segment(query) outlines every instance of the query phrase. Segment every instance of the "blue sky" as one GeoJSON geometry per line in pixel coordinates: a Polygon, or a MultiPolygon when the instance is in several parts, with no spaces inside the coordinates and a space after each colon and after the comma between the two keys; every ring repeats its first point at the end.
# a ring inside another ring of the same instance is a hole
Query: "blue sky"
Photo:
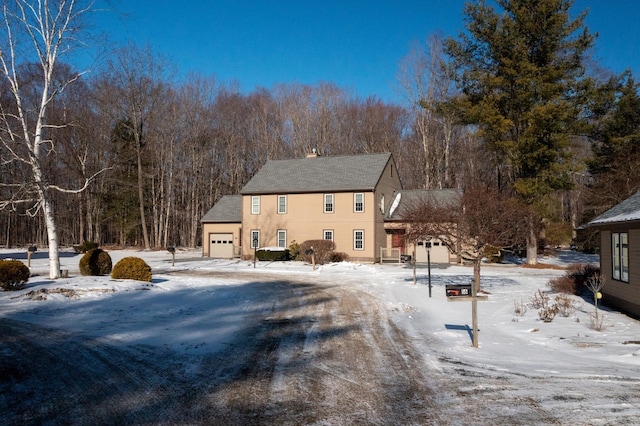
{"type": "MultiPolygon", "coordinates": [[[[154,0],[111,0],[111,4],[121,13],[103,12],[96,14],[96,30],[105,31],[115,44],[130,41],[140,45],[149,44],[157,52],[174,62],[181,76],[193,72],[206,76],[212,75],[225,84],[236,81],[245,93],[260,87],[270,88],[279,83],[300,83],[314,85],[321,81],[331,82],[362,97],[376,96],[386,101],[395,101],[399,99],[394,90],[399,61],[409,52],[412,43],[425,41],[428,35],[438,31],[447,36],[456,36],[463,28],[463,0],[368,0],[272,0],[238,1],[230,0],[194,0],[186,1],[154,0]]],[[[601,65],[616,72],[631,68],[636,76],[640,71],[640,3],[636,0],[575,0],[574,12],[590,8],[587,25],[591,31],[599,33],[594,54],[601,65]]],[[[98,4],[104,6],[106,0],[99,0],[98,4]]]]}

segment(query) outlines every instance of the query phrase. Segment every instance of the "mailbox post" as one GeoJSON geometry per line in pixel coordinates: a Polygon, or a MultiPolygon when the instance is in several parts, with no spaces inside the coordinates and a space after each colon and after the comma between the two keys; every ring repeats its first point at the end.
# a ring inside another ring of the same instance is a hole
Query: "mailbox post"
{"type": "Polygon", "coordinates": [[[431,267],[430,254],[431,242],[429,241],[425,243],[427,253],[428,269],[428,280],[429,296],[431,299],[432,295],[432,291],[431,274],[431,267]]]}
{"type": "Polygon", "coordinates": [[[32,245],[28,247],[27,251],[28,261],[28,265],[27,265],[30,269],[30,265],[31,257],[37,250],[37,247],[34,245],[32,245]]]}
{"type": "Polygon", "coordinates": [[[446,285],[446,294],[448,301],[472,301],[472,311],[473,347],[478,347],[478,329],[477,306],[477,300],[488,300],[488,296],[478,296],[475,285],[473,284],[451,285],[446,285]]]}
{"type": "Polygon", "coordinates": [[[175,247],[173,246],[168,246],[167,249],[167,251],[171,253],[172,257],[172,266],[175,266],[175,247]]]}

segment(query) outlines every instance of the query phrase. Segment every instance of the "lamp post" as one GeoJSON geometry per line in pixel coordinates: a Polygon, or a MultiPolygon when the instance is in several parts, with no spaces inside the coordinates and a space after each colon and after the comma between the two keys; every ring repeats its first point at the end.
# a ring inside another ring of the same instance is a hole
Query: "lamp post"
{"type": "Polygon", "coordinates": [[[429,296],[431,299],[432,295],[431,272],[430,249],[431,247],[431,242],[429,241],[425,243],[425,244],[427,252],[428,270],[428,280],[429,296]]]}
{"type": "Polygon", "coordinates": [[[254,252],[254,260],[253,265],[254,269],[255,269],[257,253],[258,240],[257,236],[254,236],[253,240],[254,252]]]}

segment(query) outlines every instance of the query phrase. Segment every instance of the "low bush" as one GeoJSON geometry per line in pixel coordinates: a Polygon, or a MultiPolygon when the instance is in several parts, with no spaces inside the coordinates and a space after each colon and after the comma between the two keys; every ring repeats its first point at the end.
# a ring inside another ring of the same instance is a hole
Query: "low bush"
{"type": "Polygon", "coordinates": [[[574,314],[576,310],[580,307],[578,303],[573,299],[571,295],[566,294],[562,294],[555,297],[555,303],[554,305],[557,309],[557,313],[564,317],[569,317],[574,314]]]}
{"type": "Polygon", "coordinates": [[[92,249],[98,248],[99,246],[100,245],[92,241],[86,241],[81,244],[82,245],[73,246],[74,251],[77,253],[85,253],[92,249]]]}
{"type": "Polygon", "coordinates": [[[330,253],[330,261],[333,262],[344,262],[348,260],[349,260],[349,256],[346,253],[342,252],[335,252],[335,251],[330,253]]]}
{"type": "Polygon", "coordinates": [[[565,276],[552,279],[546,284],[552,291],[562,293],[581,295],[584,291],[588,289],[587,284],[588,280],[599,274],[600,271],[598,266],[590,264],[572,264],[568,266],[565,276]]]}
{"type": "Polygon", "coordinates": [[[549,296],[544,293],[539,289],[538,289],[534,296],[530,298],[530,305],[535,309],[548,308],[549,296]]]}
{"type": "Polygon", "coordinates": [[[256,258],[261,261],[285,261],[290,260],[290,253],[289,249],[279,250],[260,249],[256,251],[256,258]]]}
{"type": "Polygon", "coordinates": [[[150,267],[143,259],[136,257],[125,257],[116,263],[111,273],[111,277],[115,279],[130,279],[140,281],[150,282],[152,278],[152,271],[150,267]]]}
{"type": "Polygon", "coordinates": [[[107,275],[111,273],[112,267],[112,260],[109,254],[105,251],[99,248],[93,248],[86,252],[79,262],[80,273],[85,276],[92,276],[107,275]]]}
{"type": "Polygon", "coordinates": [[[30,270],[23,262],[16,260],[0,260],[0,287],[6,291],[12,291],[24,288],[30,276],[30,270]]]}
{"type": "Polygon", "coordinates": [[[556,305],[555,305],[551,307],[546,307],[539,310],[538,312],[540,320],[544,322],[552,322],[556,315],[558,310],[556,305]]]}
{"type": "Polygon", "coordinates": [[[304,261],[311,263],[312,260],[311,249],[315,257],[315,263],[319,264],[323,264],[331,261],[331,256],[335,249],[335,243],[330,240],[325,240],[307,240],[300,244],[300,254],[304,261]]]}
{"type": "Polygon", "coordinates": [[[554,278],[547,283],[547,285],[553,292],[571,294],[575,294],[576,285],[574,280],[567,276],[565,276],[554,278]]]}
{"type": "Polygon", "coordinates": [[[289,249],[289,253],[290,259],[297,260],[299,260],[300,252],[300,244],[299,244],[294,240],[290,243],[289,249]]]}

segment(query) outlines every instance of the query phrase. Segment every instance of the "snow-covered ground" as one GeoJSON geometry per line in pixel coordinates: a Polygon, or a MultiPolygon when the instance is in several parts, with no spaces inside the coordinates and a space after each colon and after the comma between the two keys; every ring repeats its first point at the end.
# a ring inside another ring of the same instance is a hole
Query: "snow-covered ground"
{"type": "MultiPolygon", "coordinates": [[[[109,277],[83,277],[78,274],[79,255],[69,252],[61,253],[62,269],[69,269],[69,277],[49,281],[46,252],[36,252],[31,261],[32,277],[24,290],[0,293],[0,317],[32,323],[107,340],[112,344],[159,346],[189,355],[215,352],[225,348],[242,326],[249,311],[242,306],[260,298],[255,272],[267,276],[281,276],[311,283],[348,285],[375,296],[384,303],[393,321],[403,329],[424,357],[424,369],[445,374],[465,374],[466,369],[478,378],[458,382],[457,392],[443,388],[441,403],[488,391],[482,386],[486,378],[491,384],[504,375],[518,377],[520,386],[539,381],[570,380],[559,392],[565,395],[548,396],[546,409],[560,409],[568,397],[572,409],[600,404],[603,390],[592,383],[623,384],[633,395],[619,397],[620,407],[608,400],[602,418],[591,418],[588,424],[633,423],[640,415],[639,398],[640,392],[640,322],[621,313],[600,307],[604,328],[599,332],[590,327],[594,306],[588,301],[572,295],[578,309],[569,317],[556,316],[549,324],[540,320],[537,309],[529,307],[523,316],[515,315],[515,305],[526,306],[539,289],[548,294],[547,281],[565,273],[558,269],[533,269],[514,264],[482,265],[482,289],[488,293],[488,300],[478,302],[479,348],[472,347],[471,302],[447,300],[444,285],[470,283],[473,269],[466,266],[432,266],[431,271],[431,298],[427,281],[427,268],[422,265],[417,268],[417,284],[410,266],[405,264],[368,265],[346,262],[312,267],[300,262],[259,262],[205,259],[199,251],[177,250],[173,266],[171,254],[163,251],[109,250],[113,262],[130,255],[142,257],[153,269],[152,285],[133,281],[114,280],[109,277]],[[590,379],[589,386],[572,389],[581,379],[590,379]]],[[[539,259],[542,263],[558,265],[581,262],[597,262],[597,258],[563,250],[557,257],[539,259]]],[[[0,258],[17,258],[26,261],[25,251],[0,249],[0,258]]],[[[510,392],[526,392],[526,389],[511,389],[510,392]]]]}

